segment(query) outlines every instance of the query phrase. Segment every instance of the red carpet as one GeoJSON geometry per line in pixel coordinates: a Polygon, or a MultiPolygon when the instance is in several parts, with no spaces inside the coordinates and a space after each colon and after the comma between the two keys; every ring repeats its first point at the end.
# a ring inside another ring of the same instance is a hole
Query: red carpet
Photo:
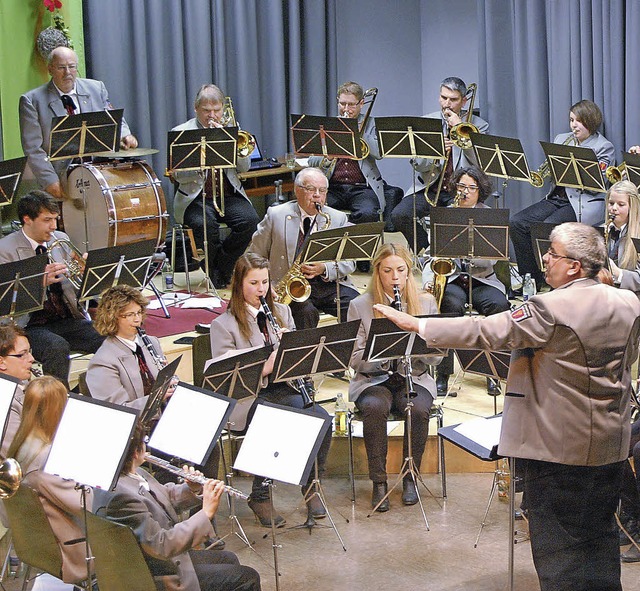
{"type": "Polygon", "coordinates": [[[223,300],[223,305],[214,312],[203,308],[191,308],[185,309],[171,305],[168,308],[171,318],[165,318],[162,309],[152,310],[148,310],[144,326],[147,333],[158,338],[178,334],[195,330],[195,325],[199,323],[209,324],[215,318],[226,311],[227,302],[223,300]]]}

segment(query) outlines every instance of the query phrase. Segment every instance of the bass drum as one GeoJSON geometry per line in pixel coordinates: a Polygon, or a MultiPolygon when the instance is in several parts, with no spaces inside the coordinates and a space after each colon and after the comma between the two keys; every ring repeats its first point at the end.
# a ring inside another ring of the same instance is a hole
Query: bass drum
{"type": "Polygon", "coordinates": [[[86,198],[86,211],[79,210],[69,201],[63,201],[62,210],[65,231],[80,250],[85,251],[87,241],[91,250],[154,239],[158,248],[164,243],[168,222],[168,216],[164,194],[160,182],[151,168],[145,161],[126,162],[112,162],[97,164],[86,163],[73,166],[68,177],[68,192],[73,200],[83,200],[83,187],[86,198]]]}

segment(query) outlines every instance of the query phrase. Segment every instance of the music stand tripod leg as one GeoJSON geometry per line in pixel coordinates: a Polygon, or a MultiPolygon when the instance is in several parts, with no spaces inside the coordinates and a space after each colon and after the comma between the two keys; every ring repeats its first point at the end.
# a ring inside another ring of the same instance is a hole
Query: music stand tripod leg
{"type": "Polygon", "coordinates": [[[485,511],[484,515],[481,522],[480,527],[475,540],[474,547],[475,548],[478,546],[479,540],[486,522],[490,508],[498,486],[498,482],[500,470],[499,466],[496,465],[496,469],[494,471],[491,489],[485,511]]]}

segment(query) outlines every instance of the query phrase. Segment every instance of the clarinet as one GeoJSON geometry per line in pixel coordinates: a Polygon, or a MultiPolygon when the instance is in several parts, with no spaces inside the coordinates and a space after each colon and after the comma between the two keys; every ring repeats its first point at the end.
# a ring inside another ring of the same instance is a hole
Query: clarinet
{"type": "Polygon", "coordinates": [[[136,328],[138,334],[141,338],[145,346],[149,352],[159,370],[165,367],[167,363],[165,356],[160,352],[156,351],[155,347],[153,343],[145,331],[141,326],[136,328]]]}
{"type": "Polygon", "coordinates": [[[393,307],[398,311],[402,311],[402,304],[400,290],[398,284],[394,285],[393,286],[394,298],[393,307]]]}
{"type": "MultiPolygon", "coordinates": [[[[313,406],[313,400],[308,383],[303,378],[298,378],[293,380],[294,388],[301,394],[303,401],[303,407],[306,408],[313,406]]],[[[282,330],[272,313],[264,297],[260,295],[260,302],[262,310],[266,317],[279,343],[281,339],[280,337],[282,330]]]]}

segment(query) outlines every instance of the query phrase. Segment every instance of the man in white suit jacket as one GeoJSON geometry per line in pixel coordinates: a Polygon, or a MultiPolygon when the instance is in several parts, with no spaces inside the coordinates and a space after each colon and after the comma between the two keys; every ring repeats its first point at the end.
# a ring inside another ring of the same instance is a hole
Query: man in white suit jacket
{"type": "MultiPolygon", "coordinates": [[[[59,200],[67,198],[65,186],[68,160],[60,160],[53,163],[47,160],[53,117],[64,116],[70,113],[62,102],[71,99],[75,108],[74,113],[97,111],[112,109],[105,86],[101,81],[77,78],[78,57],[74,51],[65,47],[57,47],[50,54],[48,60],[48,71],[52,78],[49,82],[22,95],[19,104],[19,113],[22,148],[28,159],[28,164],[41,188],[45,190],[59,200]]],[[[131,133],[127,124],[123,118],[121,132],[121,146],[126,149],[137,147],[137,140],[131,133]]]]}

